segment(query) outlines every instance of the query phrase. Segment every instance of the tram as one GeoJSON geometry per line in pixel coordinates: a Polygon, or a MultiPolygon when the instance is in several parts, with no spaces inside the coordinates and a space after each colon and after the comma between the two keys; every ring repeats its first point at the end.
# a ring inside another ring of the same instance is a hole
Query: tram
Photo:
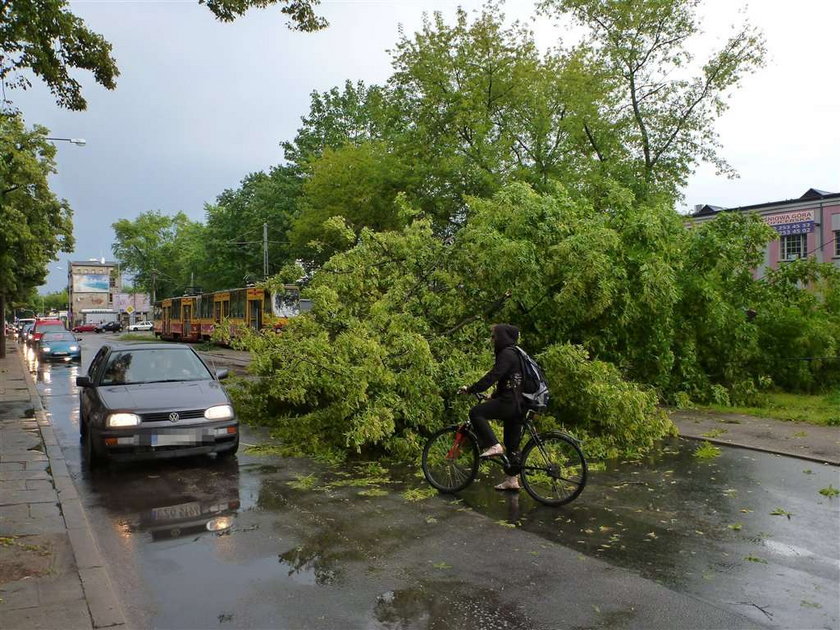
{"type": "Polygon", "coordinates": [[[282,290],[270,291],[264,288],[250,287],[197,294],[190,294],[164,299],[155,303],[153,309],[154,334],[161,339],[194,342],[211,339],[216,327],[224,323],[230,335],[236,338],[238,331],[247,328],[258,330],[269,329],[278,330],[285,326],[289,319],[311,309],[311,301],[300,298],[300,288],[296,285],[284,285],[282,290]]]}

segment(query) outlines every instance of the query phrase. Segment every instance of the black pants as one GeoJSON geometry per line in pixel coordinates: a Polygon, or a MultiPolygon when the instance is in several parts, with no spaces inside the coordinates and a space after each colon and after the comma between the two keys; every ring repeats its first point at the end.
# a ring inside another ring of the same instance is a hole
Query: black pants
{"type": "Polygon", "coordinates": [[[490,399],[475,406],[471,409],[469,415],[476,432],[480,448],[484,450],[499,442],[498,441],[488,421],[492,419],[502,420],[504,429],[504,442],[510,466],[504,468],[507,475],[514,476],[520,473],[519,447],[524,431],[523,415],[517,409],[513,402],[494,399],[490,399]]]}

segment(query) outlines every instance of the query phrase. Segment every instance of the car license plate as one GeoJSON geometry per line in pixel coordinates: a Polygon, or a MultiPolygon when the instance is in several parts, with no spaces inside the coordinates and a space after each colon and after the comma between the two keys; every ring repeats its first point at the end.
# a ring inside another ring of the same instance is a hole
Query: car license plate
{"type": "Polygon", "coordinates": [[[65,352],[54,352],[53,355],[56,356],[65,356],[69,353],[65,352]]]}
{"type": "Polygon", "coordinates": [[[201,513],[200,503],[195,502],[156,508],[151,511],[152,521],[163,521],[180,520],[199,517],[201,513]]]}
{"type": "Polygon", "coordinates": [[[167,446],[198,445],[202,444],[202,435],[200,431],[190,430],[182,430],[163,433],[151,434],[151,447],[167,446]]]}

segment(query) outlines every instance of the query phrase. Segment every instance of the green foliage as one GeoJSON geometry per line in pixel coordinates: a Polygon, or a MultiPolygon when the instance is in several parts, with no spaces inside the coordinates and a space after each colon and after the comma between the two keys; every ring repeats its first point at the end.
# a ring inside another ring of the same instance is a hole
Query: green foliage
{"type": "Polygon", "coordinates": [[[133,273],[136,286],[157,297],[166,297],[183,294],[184,288],[191,285],[191,273],[195,274],[195,285],[201,285],[205,255],[202,225],[192,221],[182,212],[170,217],[154,211],[149,211],[140,214],[135,220],[121,219],[111,225],[116,233],[112,249],[124,272],[133,273]]]}
{"type": "Polygon", "coordinates": [[[326,20],[315,13],[315,8],[321,0],[199,0],[199,4],[205,4],[219,21],[230,22],[245,14],[251,8],[264,8],[274,5],[280,6],[280,12],[288,17],[287,27],[291,30],[307,32],[317,31],[325,28],[329,25],[326,20]]]}
{"type": "Polygon", "coordinates": [[[201,285],[206,291],[234,288],[263,279],[263,259],[264,225],[267,225],[269,270],[271,276],[294,259],[286,235],[296,214],[302,181],[292,168],[283,166],[270,169],[269,173],[252,173],[242,180],[239,188],[226,190],[217,197],[215,204],[208,204],[205,209],[206,221],[201,236],[200,258],[188,268],[201,273],[201,285]]]}
{"type": "Polygon", "coordinates": [[[313,276],[307,295],[313,302],[312,313],[293,319],[281,334],[250,334],[242,343],[254,353],[253,372],[261,378],[247,385],[245,395],[255,417],[269,419],[279,437],[308,453],[343,453],[378,447],[403,458],[415,455],[422,443],[421,436],[466,413],[467,400],[456,401],[453,395],[459,385],[476,380],[493,362],[486,341],[488,324],[498,318],[520,321],[532,349],[548,348],[542,356],[558,397],[554,411],[583,434],[593,436],[593,453],[643,452],[672,427],[662,412],[656,409],[656,394],[624,382],[615,367],[600,361],[589,361],[585,351],[560,342],[578,322],[591,322],[593,309],[608,310],[612,305],[610,275],[590,266],[616,264],[607,255],[580,242],[587,238],[620,239],[607,228],[608,220],[584,221],[587,209],[558,188],[554,195],[538,195],[521,184],[500,191],[493,200],[472,200],[466,225],[447,243],[436,237],[430,220],[419,216],[403,229],[383,233],[362,229],[355,247],[334,256],[313,276]],[[569,311],[568,321],[558,322],[555,313],[569,311]]]}
{"type": "Polygon", "coordinates": [[[55,146],[45,139],[48,130],[38,125],[30,130],[26,129],[23,119],[18,115],[0,112],[0,223],[3,227],[0,231],[0,296],[13,300],[28,298],[32,288],[44,283],[49,262],[57,259],[58,252],[71,252],[74,245],[72,219],[72,211],[66,201],[57,198],[50,188],[48,178],[55,173],[55,146]]]}
{"type": "Polygon", "coordinates": [[[608,175],[644,196],[659,191],[675,197],[698,161],[710,162],[721,172],[731,173],[731,169],[718,154],[719,144],[713,123],[727,107],[726,99],[730,91],[746,76],[764,65],[765,47],[762,35],[747,24],[732,29],[732,35],[702,63],[694,63],[690,44],[702,31],[695,14],[698,0],[542,0],[537,5],[550,16],[562,19],[572,15],[589,35],[582,46],[598,69],[596,73],[606,75],[597,116],[587,117],[587,138],[608,175]]]}
{"type": "Polygon", "coordinates": [[[584,440],[587,456],[596,459],[608,457],[639,455],[651,449],[662,436],[675,431],[665,412],[657,407],[658,400],[655,392],[624,381],[614,365],[601,361],[591,361],[583,348],[564,344],[554,344],[537,357],[547,376],[552,397],[552,409],[563,424],[574,428],[575,435],[584,440]]]}
{"type": "Polygon", "coordinates": [[[694,452],[694,456],[699,459],[714,459],[721,455],[721,449],[712,445],[709,441],[704,441],[701,445],[696,448],[694,452]]]}
{"type": "Polygon", "coordinates": [[[30,85],[30,72],[45,82],[61,107],[73,110],[85,110],[87,104],[81,93],[81,83],[70,73],[74,70],[89,70],[96,82],[108,89],[114,89],[116,77],[120,74],[111,53],[111,45],[100,35],[88,29],[82,20],[67,10],[68,3],[63,0],[45,0],[35,3],[24,0],[12,0],[3,3],[0,33],[0,79],[6,87],[27,89],[30,85]]]}

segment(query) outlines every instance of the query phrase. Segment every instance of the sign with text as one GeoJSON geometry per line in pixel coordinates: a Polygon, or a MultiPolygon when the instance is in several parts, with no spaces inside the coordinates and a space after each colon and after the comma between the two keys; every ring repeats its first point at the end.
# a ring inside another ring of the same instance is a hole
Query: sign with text
{"type": "Polygon", "coordinates": [[[774,228],[782,236],[789,235],[806,234],[814,231],[815,222],[812,210],[799,210],[794,211],[764,216],[763,221],[768,225],[774,228]]]}

